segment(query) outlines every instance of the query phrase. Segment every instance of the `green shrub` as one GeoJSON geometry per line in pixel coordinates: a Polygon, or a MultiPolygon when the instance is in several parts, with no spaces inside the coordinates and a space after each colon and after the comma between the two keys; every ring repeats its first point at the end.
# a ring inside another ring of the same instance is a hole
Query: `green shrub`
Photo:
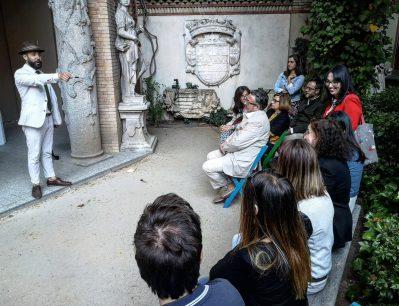
{"type": "Polygon", "coordinates": [[[228,116],[228,111],[222,108],[221,108],[216,111],[210,114],[209,118],[205,118],[204,120],[208,123],[217,127],[218,127],[225,124],[230,120],[228,116]]]}
{"type": "Polygon", "coordinates": [[[160,94],[161,88],[161,84],[155,81],[152,77],[144,78],[145,85],[144,94],[147,100],[150,104],[148,108],[148,113],[147,118],[150,123],[154,125],[158,124],[162,121],[164,112],[162,104],[163,104],[163,99],[161,93],[160,94]]]}
{"type": "Polygon", "coordinates": [[[359,281],[358,285],[350,289],[347,293],[349,299],[354,300],[368,304],[389,304],[398,303],[399,299],[399,267],[398,263],[399,259],[399,217],[396,215],[389,216],[381,213],[370,213],[366,215],[366,221],[364,225],[366,229],[362,236],[363,241],[360,244],[360,250],[359,257],[355,259],[352,265],[353,271],[357,274],[359,281]]]}
{"type": "Polygon", "coordinates": [[[310,65],[311,74],[323,75],[335,65],[343,63],[349,67],[356,89],[363,94],[372,86],[378,86],[376,75],[374,68],[378,64],[388,62],[392,56],[391,39],[387,34],[388,24],[394,13],[398,11],[398,4],[394,4],[392,0],[365,0],[361,1],[345,0],[313,0],[307,24],[300,31],[309,37],[309,47],[307,61],[310,65]]]}
{"type": "Polygon", "coordinates": [[[371,211],[399,212],[398,192],[399,180],[398,174],[399,172],[399,165],[397,155],[399,148],[399,88],[388,88],[385,91],[368,96],[363,99],[364,112],[366,121],[373,124],[374,128],[376,145],[379,158],[379,163],[367,166],[363,179],[363,184],[361,196],[363,199],[364,210],[371,211]]]}

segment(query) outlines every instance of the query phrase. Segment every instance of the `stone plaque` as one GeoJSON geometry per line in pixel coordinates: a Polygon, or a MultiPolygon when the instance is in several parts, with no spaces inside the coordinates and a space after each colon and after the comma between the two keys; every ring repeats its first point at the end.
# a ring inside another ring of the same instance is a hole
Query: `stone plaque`
{"type": "Polygon", "coordinates": [[[211,86],[215,86],[221,84],[229,78],[240,73],[240,66],[239,62],[240,58],[241,32],[233,25],[231,20],[209,19],[205,18],[201,19],[189,20],[185,22],[185,38],[186,72],[195,74],[204,85],[211,86]]]}

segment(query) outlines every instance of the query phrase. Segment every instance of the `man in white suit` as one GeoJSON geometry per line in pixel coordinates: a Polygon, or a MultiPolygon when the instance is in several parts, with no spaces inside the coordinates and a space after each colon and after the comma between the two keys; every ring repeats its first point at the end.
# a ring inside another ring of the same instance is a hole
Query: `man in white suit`
{"type": "Polygon", "coordinates": [[[26,137],[28,152],[28,168],[32,184],[32,196],[37,199],[42,198],[42,193],[40,185],[40,157],[47,182],[47,186],[69,186],[72,182],[65,181],[55,176],[52,159],[53,133],[55,126],[59,126],[62,122],[61,115],[58,106],[56,95],[50,83],[56,83],[60,80],[64,81],[68,81],[71,76],[69,72],[47,74],[43,73],[40,69],[42,65],[41,53],[45,51],[33,42],[24,42],[19,53],[26,62],[24,66],[15,72],[15,83],[21,98],[21,112],[18,124],[21,125],[26,137]]]}
{"type": "Polygon", "coordinates": [[[270,125],[265,111],[264,110],[267,105],[268,100],[266,91],[260,90],[255,90],[247,97],[246,104],[246,112],[244,113],[242,122],[237,126],[233,134],[228,137],[220,146],[219,150],[212,151],[207,155],[207,159],[202,166],[204,171],[209,177],[211,185],[217,192],[213,202],[216,203],[223,202],[231,193],[234,189],[234,186],[227,177],[243,177],[247,176],[251,166],[260,150],[267,142],[269,137],[270,125]]]}

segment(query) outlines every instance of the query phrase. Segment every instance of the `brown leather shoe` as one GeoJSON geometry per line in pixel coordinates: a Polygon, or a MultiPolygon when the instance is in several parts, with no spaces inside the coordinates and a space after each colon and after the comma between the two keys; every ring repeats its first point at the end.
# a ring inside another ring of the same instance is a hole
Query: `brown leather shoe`
{"type": "Polygon", "coordinates": [[[40,199],[42,196],[41,186],[39,185],[33,185],[32,190],[32,196],[36,199],[40,199]]]}
{"type": "Polygon", "coordinates": [[[228,198],[233,191],[234,189],[234,185],[232,184],[230,184],[226,186],[221,188],[217,191],[217,195],[214,197],[213,202],[215,204],[223,202],[228,198]]]}
{"type": "Polygon", "coordinates": [[[47,186],[68,186],[72,185],[72,183],[68,181],[65,181],[57,177],[55,180],[53,180],[47,179],[47,186]]]}

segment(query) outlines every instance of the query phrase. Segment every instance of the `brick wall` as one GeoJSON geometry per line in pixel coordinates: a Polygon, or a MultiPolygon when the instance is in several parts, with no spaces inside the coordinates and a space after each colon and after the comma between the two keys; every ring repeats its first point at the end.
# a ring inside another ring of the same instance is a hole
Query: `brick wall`
{"type": "Polygon", "coordinates": [[[97,87],[98,105],[103,151],[110,153],[119,151],[121,139],[121,123],[117,107],[121,99],[120,86],[120,67],[117,53],[114,45],[116,34],[115,13],[116,5],[116,1],[112,0],[88,0],[88,6],[89,16],[91,21],[93,34],[95,42],[96,60],[96,73],[97,87]]]}

